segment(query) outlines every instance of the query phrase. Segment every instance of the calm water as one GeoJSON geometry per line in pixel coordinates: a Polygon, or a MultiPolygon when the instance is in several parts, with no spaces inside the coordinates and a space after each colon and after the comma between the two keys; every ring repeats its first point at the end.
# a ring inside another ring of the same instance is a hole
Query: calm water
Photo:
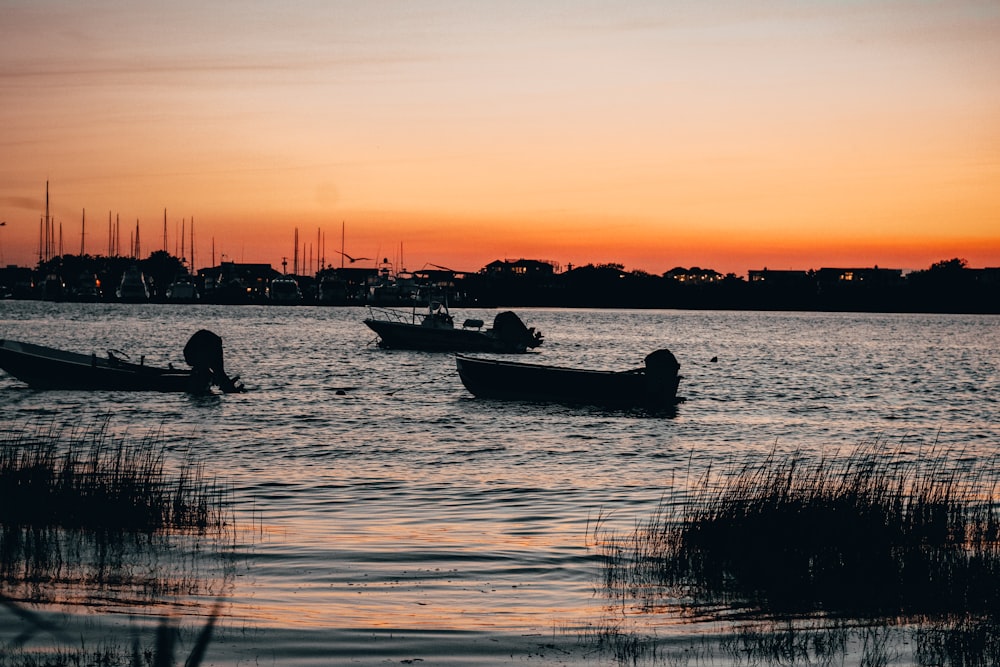
{"type": "MultiPolygon", "coordinates": [[[[600,592],[598,555],[589,543],[588,528],[599,514],[624,531],[648,517],[663,497],[703,471],[778,448],[820,457],[877,438],[917,451],[933,443],[961,448],[965,465],[997,453],[1000,318],[976,316],[521,309],[518,314],[547,337],[534,361],[612,369],[636,367],[650,350],[668,346],[682,363],[681,393],[689,399],[672,419],[594,409],[489,402],[473,399],[460,384],[450,355],[379,350],[362,321],[364,309],[188,306],[142,306],[0,302],[0,336],[84,352],[120,349],[153,364],[183,364],[181,350],[188,336],[202,326],[223,336],[228,370],[242,375],[249,393],[216,397],[35,392],[0,373],[0,401],[5,427],[52,415],[61,422],[85,424],[111,413],[113,429],[140,437],[156,429],[179,457],[189,449],[234,490],[238,523],[247,530],[219,583],[150,601],[77,591],[77,603],[48,606],[64,624],[82,623],[88,633],[168,612],[190,626],[224,593],[224,620],[212,646],[213,661],[246,664],[377,664],[420,659],[425,664],[604,664],[611,659],[578,638],[623,610],[600,592]]],[[[668,642],[710,630],[666,610],[640,619],[649,630],[668,642]]],[[[0,613],[3,638],[19,631],[18,621],[0,613]]],[[[455,315],[491,321],[494,313],[471,309],[455,315]]]]}

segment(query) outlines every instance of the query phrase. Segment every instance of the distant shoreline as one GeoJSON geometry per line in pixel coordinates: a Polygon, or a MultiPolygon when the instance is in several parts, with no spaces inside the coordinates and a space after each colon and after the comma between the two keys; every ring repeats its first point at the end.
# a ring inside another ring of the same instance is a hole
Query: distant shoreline
{"type": "Polygon", "coordinates": [[[749,271],[747,278],[706,269],[678,267],[661,275],[625,271],[621,265],[582,266],[557,273],[553,264],[535,260],[497,261],[472,274],[440,268],[394,273],[389,265],[378,268],[326,268],[311,276],[278,273],[270,265],[227,262],[189,274],[183,261],[159,250],[146,260],[65,255],[41,264],[38,268],[10,267],[0,269],[0,298],[93,302],[251,304],[403,307],[426,307],[429,300],[443,301],[451,307],[515,307],[741,310],[809,312],[848,312],[1000,314],[1000,268],[970,268],[960,259],[943,260],[926,269],[903,274],[902,270],[881,268],[825,268],[813,271],[749,271]],[[127,277],[133,279],[128,297],[123,291],[127,277]]]}

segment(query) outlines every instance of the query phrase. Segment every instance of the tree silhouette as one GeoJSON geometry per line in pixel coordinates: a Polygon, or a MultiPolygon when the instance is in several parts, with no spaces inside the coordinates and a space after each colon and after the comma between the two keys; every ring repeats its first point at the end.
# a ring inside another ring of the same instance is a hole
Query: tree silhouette
{"type": "Polygon", "coordinates": [[[166,251],[158,250],[150,254],[148,258],[139,262],[140,269],[148,279],[152,281],[154,291],[157,296],[164,296],[167,288],[177,275],[187,271],[180,259],[171,255],[166,251]]]}

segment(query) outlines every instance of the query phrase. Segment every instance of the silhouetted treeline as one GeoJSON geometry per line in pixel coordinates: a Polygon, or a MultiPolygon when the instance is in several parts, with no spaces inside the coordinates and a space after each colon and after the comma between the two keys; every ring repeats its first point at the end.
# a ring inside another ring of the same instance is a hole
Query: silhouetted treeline
{"type": "MultiPolygon", "coordinates": [[[[544,278],[524,278],[514,275],[495,277],[480,273],[468,278],[467,291],[479,301],[495,305],[573,307],[854,311],[889,312],[1000,313],[1000,269],[969,269],[964,260],[953,259],[936,263],[927,269],[903,275],[901,271],[881,269],[828,269],[782,272],[752,271],[750,280],[731,274],[723,276],[716,274],[694,281],[680,279],[686,275],[676,270],[660,276],[638,271],[624,272],[619,265],[585,266],[544,278]]],[[[702,276],[706,272],[699,270],[694,275],[702,276]]]]}
{"type": "MultiPolygon", "coordinates": [[[[533,260],[497,261],[471,274],[439,268],[393,276],[387,269],[328,268],[313,276],[284,276],[266,264],[237,264],[230,262],[201,270],[191,278],[199,290],[198,301],[216,303],[279,303],[269,286],[278,278],[295,280],[301,293],[280,303],[332,305],[408,305],[425,300],[429,291],[456,307],[479,306],[787,310],[895,312],[1000,313],[1000,268],[969,269],[965,260],[957,258],[939,261],[926,269],[904,274],[901,270],[880,268],[824,268],[806,271],[751,270],[745,277],[694,267],[678,267],[658,276],[642,271],[625,271],[621,264],[588,265],[559,272],[551,263],[533,260]]],[[[138,268],[144,277],[151,302],[169,300],[169,285],[188,272],[182,261],[159,250],[143,260],[121,257],[61,256],[32,269],[11,267],[0,269],[0,295],[9,298],[116,301],[115,290],[127,269],[138,268]],[[88,291],[95,282],[100,289],[88,291]]]]}

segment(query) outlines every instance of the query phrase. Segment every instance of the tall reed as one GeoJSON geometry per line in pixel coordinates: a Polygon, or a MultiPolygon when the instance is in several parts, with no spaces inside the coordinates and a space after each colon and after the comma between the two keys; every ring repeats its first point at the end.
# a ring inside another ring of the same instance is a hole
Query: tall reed
{"type": "MultiPolygon", "coordinates": [[[[109,646],[87,649],[30,608],[36,603],[64,602],[66,587],[73,587],[82,599],[89,590],[98,598],[134,605],[180,594],[201,595],[202,578],[194,565],[202,551],[188,543],[232,535],[229,491],[207,477],[203,465],[187,457],[176,463],[170,461],[160,433],[154,432],[137,441],[111,434],[108,417],[89,425],[70,427],[52,421],[6,426],[0,436],[0,607],[20,618],[26,629],[0,648],[0,665],[154,665],[173,666],[178,645],[178,629],[170,620],[161,622],[152,648],[109,646]],[[172,557],[161,562],[157,555],[170,550],[172,557]],[[178,542],[188,546],[179,550],[168,548],[178,542]]],[[[221,599],[216,602],[185,663],[192,666],[202,663],[221,609],[221,599]]]]}
{"type": "Polygon", "coordinates": [[[226,493],[207,479],[202,465],[189,459],[182,461],[173,472],[168,472],[165,463],[165,448],[156,432],[136,441],[111,435],[106,419],[83,429],[67,429],[51,424],[33,424],[0,436],[0,524],[7,526],[58,527],[75,529],[141,531],[149,532],[167,529],[215,529],[226,525],[226,493]]]}
{"type": "MultiPolygon", "coordinates": [[[[101,643],[96,648],[88,649],[84,638],[68,638],[61,628],[16,602],[0,594],[0,609],[6,609],[19,617],[27,628],[7,644],[0,644],[0,667],[67,667],[84,665],[88,667],[174,667],[176,663],[175,655],[179,647],[180,629],[173,619],[163,617],[155,629],[155,641],[150,645],[142,646],[136,633],[130,649],[120,644],[101,643]],[[39,648],[26,646],[39,635],[49,635],[57,644],[39,648]]],[[[192,648],[183,663],[185,667],[198,667],[205,659],[222,607],[222,600],[216,600],[205,623],[197,633],[192,648]]]]}
{"type": "Polygon", "coordinates": [[[835,614],[900,616],[989,613],[1000,607],[1000,516],[996,505],[998,472],[994,463],[971,470],[961,468],[959,452],[929,451],[915,456],[877,442],[859,446],[847,456],[811,461],[802,456],[772,453],[761,462],[747,462],[722,477],[705,476],[685,503],[666,505],[630,536],[602,539],[608,588],[629,587],[634,591],[664,586],[697,603],[747,606],[771,613],[827,612],[835,614]]]}

